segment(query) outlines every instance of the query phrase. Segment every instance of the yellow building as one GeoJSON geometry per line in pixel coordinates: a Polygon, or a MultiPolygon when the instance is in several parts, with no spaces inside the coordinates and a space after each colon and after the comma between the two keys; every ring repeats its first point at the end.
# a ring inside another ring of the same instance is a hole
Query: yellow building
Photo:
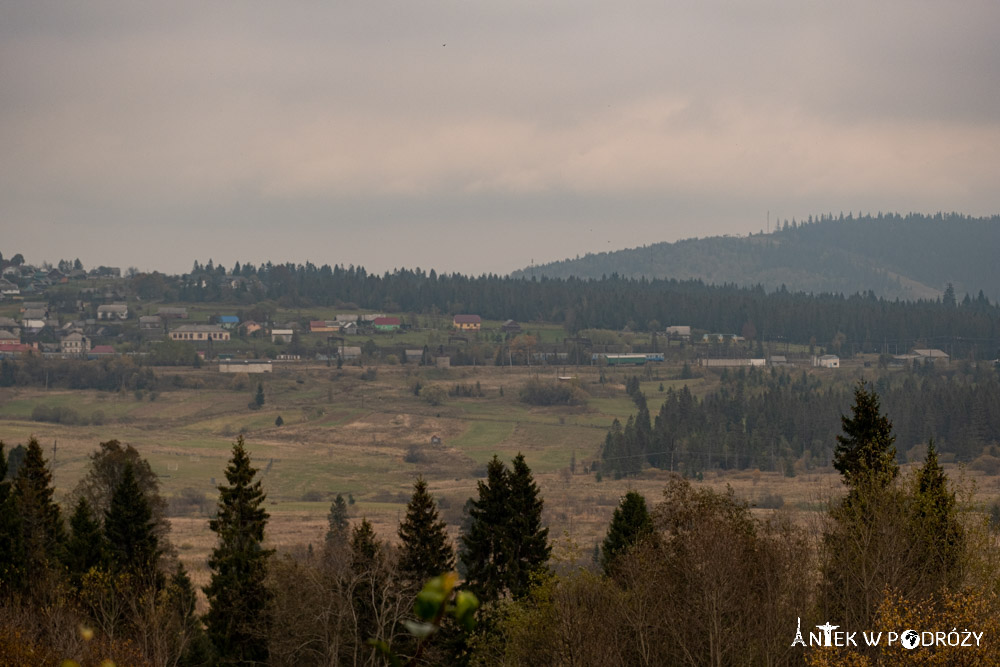
{"type": "Polygon", "coordinates": [[[463,331],[479,331],[481,328],[481,317],[478,315],[466,314],[454,315],[453,326],[457,329],[463,331]]]}
{"type": "Polygon", "coordinates": [[[169,332],[170,339],[176,341],[226,341],[230,340],[230,332],[217,325],[201,325],[194,324],[190,325],[183,325],[169,332]]]}

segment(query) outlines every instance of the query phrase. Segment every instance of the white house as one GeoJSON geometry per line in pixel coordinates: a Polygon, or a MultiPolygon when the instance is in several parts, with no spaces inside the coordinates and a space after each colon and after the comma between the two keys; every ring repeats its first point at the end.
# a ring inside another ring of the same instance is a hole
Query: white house
{"type": "Polygon", "coordinates": [[[690,339],[691,335],[691,327],[687,325],[680,325],[678,326],[668,326],[665,331],[666,335],[671,338],[690,339]]]}
{"type": "Polygon", "coordinates": [[[294,334],[293,329],[272,329],[271,334],[272,342],[276,343],[279,342],[290,343],[294,334]]]}
{"type": "Polygon", "coordinates": [[[245,372],[249,374],[256,373],[268,373],[273,372],[272,363],[270,360],[251,360],[219,359],[219,371],[225,373],[238,373],[245,372]]]}
{"type": "Polygon", "coordinates": [[[926,360],[929,359],[933,361],[937,361],[941,360],[946,362],[950,360],[949,355],[940,349],[914,349],[912,353],[922,360],[926,360]]]}
{"type": "Polygon", "coordinates": [[[64,355],[81,356],[87,354],[91,348],[90,340],[78,332],[73,332],[63,338],[60,344],[61,351],[64,355]]]}
{"type": "Polygon", "coordinates": [[[230,332],[216,325],[207,325],[193,324],[191,325],[182,325],[169,332],[169,339],[176,341],[184,341],[188,342],[201,341],[226,341],[230,340],[230,332]]]}
{"type": "Polygon", "coordinates": [[[838,356],[828,354],[817,357],[814,357],[814,366],[824,368],[840,368],[840,360],[838,356]]]}

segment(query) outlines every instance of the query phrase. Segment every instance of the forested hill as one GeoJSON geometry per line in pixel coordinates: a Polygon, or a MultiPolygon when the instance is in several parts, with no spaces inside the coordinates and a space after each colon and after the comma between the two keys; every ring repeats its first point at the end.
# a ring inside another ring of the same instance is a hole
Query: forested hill
{"type": "Polygon", "coordinates": [[[745,237],[716,237],[655,244],[632,249],[594,254],[514,272],[511,277],[537,276],[595,278],[616,273],[624,277],[696,279],[715,284],[760,285],[770,291],[784,285],[795,291],[853,294],[871,291],[885,298],[910,300],[939,297],[950,282],[961,299],[966,292],[975,297],[981,289],[992,300],[1000,299],[1000,262],[996,261],[1000,242],[1000,216],[973,218],[957,214],[918,215],[879,214],[875,216],[829,215],[803,222],[778,222],[776,232],[745,237]]]}

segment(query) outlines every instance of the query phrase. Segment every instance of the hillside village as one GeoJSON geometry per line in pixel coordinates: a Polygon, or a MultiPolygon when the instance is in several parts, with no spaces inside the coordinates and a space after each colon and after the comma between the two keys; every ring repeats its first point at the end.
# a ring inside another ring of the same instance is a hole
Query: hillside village
{"type": "MultiPolygon", "coordinates": [[[[29,265],[16,257],[1,262],[3,281],[0,286],[0,359],[34,355],[50,358],[102,359],[119,355],[150,356],[179,363],[222,362],[220,370],[233,372],[239,360],[314,361],[334,363],[411,363],[440,366],[488,364],[505,365],[581,365],[638,366],[670,360],[708,367],[779,366],[840,367],[840,357],[820,346],[782,345],[780,340],[754,340],[753,326],[739,334],[714,332],[687,324],[594,331],[571,334],[553,322],[520,323],[514,319],[486,320],[474,313],[433,314],[372,312],[354,307],[347,313],[325,308],[284,307],[267,299],[267,288],[258,278],[234,275],[219,267],[173,278],[179,286],[213,290],[221,301],[167,302],[154,297],[167,295],[162,274],[145,274],[102,266],[85,271],[80,260],[59,262],[59,267],[29,265]],[[233,309],[228,292],[252,296],[246,305],[233,309]],[[164,342],[184,344],[165,353],[164,342]],[[158,290],[149,288],[150,281],[162,285],[158,290]]],[[[898,350],[893,354],[883,354],[881,364],[896,366],[949,362],[948,352],[927,346],[898,350]]],[[[259,373],[269,366],[254,365],[259,373]]]]}

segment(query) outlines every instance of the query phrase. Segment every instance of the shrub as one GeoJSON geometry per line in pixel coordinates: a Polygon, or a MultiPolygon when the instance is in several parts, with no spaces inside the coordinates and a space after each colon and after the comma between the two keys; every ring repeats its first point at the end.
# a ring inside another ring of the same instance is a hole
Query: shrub
{"type": "Polygon", "coordinates": [[[408,448],[406,453],[403,458],[406,463],[410,463],[412,464],[424,462],[426,458],[417,445],[410,445],[408,448]]]}
{"type": "Polygon", "coordinates": [[[545,381],[533,377],[522,389],[519,396],[521,401],[536,406],[571,405],[582,405],[586,403],[587,395],[582,389],[571,384],[545,381]]]}
{"type": "Polygon", "coordinates": [[[972,469],[983,472],[988,475],[994,476],[1000,473],[1000,458],[986,454],[984,454],[973,461],[971,464],[972,469]]]}
{"type": "Polygon", "coordinates": [[[31,415],[32,421],[44,422],[48,422],[52,421],[51,416],[51,410],[46,405],[37,405],[33,410],[31,415]]]}
{"type": "Polygon", "coordinates": [[[442,404],[447,396],[447,391],[442,387],[437,385],[433,385],[423,389],[421,393],[422,398],[431,405],[436,406],[442,404]]]}

